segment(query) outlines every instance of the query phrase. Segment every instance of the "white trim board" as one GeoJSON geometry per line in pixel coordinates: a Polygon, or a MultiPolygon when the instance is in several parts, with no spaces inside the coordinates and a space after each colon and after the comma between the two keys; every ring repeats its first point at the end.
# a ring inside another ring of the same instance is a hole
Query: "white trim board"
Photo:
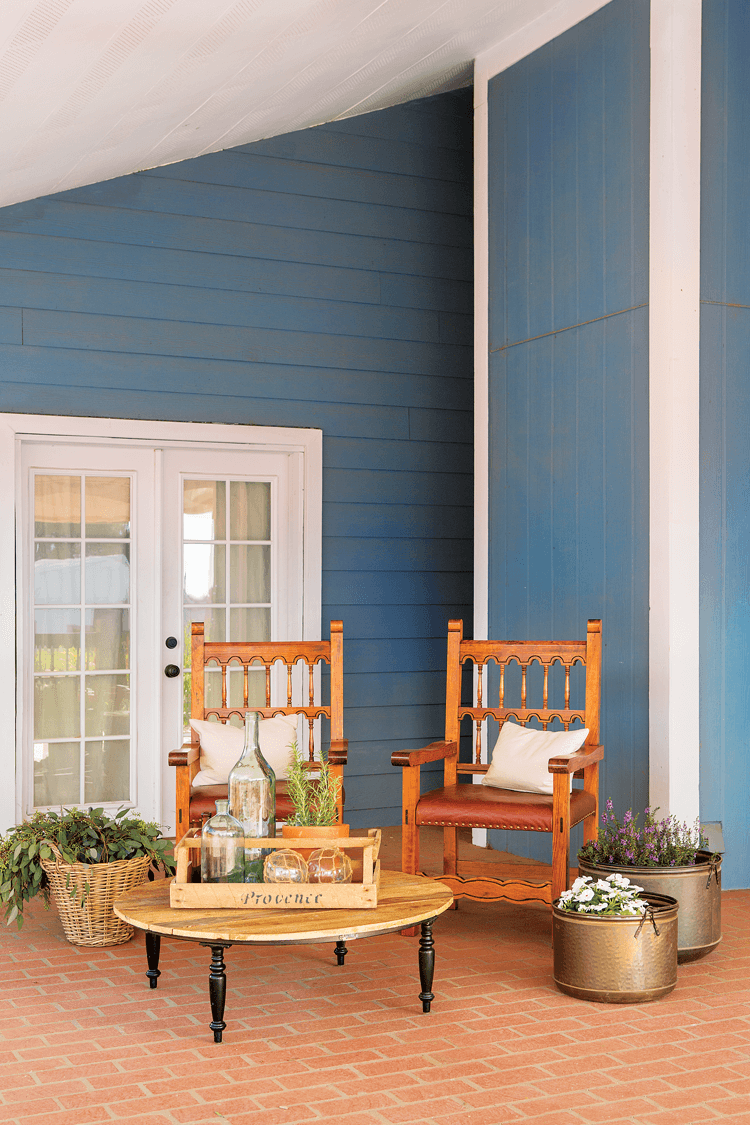
{"type": "Polygon", "coordinates": [[[699,814],[699,362],[701,41],[702,0],[651,0],[650,204],[649,287],[650,461],[649,775],[651,804],[692,824],[699,814]]]}
{"type": "MultiPolygon", "coordinates": [[[[303,612],[303,640],[320,639],[322,596],[322,431],[313,429],[165,422],[10,414],[0,414],[0,512],[6,533],[0,540],[0,633],[3,643],[0,652],[0,705],[6,715],[17,715],[16,651],[16,536],[10,532],[17,522],[20,450],[24,439],[77,443],[170,448],[182,445],[199,445],[204,448],[301,453],[303,462],[302,496],[304,536],[303,612]]],[[[13,766],[15,784],[5,784],[0,795],[0,831],[19,821],[22,814],[21,769],[18,757],[18,738],[6,739],[9,755],[15,747],[13,766]]],[[[156,627],[160,626],[160,612],[156,614],[156,627]]],[[[11,772],[6,761],[6,779],[11,772]]]]}

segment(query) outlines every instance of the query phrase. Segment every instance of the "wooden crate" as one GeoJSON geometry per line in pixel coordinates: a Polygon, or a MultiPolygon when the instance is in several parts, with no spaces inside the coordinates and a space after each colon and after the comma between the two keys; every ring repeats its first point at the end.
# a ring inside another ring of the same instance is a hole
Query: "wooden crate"
{"type": "MultiPolygon", "coordinates": [[[[299,840],[298,846],[310,849],[337,847],[341,850],[354,853],[351,857],[354,869],[353,882],[346,884],[296,883],[290,884],[192,883],[193,870],[200,871],[200,852],[201,842],[198,829],[191,829],[176,846],[177,873],[170,885],[170,906],[174,908],[207,909],[223,908],[240,909],[371,909],[376,907],[380,872],[379,853],[381,834],[380,829],[371,829],[366,837],[318,838],[299,840]]],[[[245,846],[269,849],[286,849],[298,842],[280,838],[246,839],[245,846]]]]}

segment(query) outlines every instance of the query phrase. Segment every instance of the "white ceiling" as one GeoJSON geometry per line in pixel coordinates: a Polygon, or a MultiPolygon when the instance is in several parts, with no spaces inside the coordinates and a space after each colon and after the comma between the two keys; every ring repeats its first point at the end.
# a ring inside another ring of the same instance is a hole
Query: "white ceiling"
{"type": "Polygon", "coordinates": [[[567,0],[0,0],[0,202],[1,206],[373,110],[469,83],[474,57],[566,5],[567,0]]]}

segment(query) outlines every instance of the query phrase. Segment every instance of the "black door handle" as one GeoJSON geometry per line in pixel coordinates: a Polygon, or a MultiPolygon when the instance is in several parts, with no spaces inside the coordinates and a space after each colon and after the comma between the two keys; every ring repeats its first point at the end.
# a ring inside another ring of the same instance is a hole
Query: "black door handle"
{"type": "Polygon", "coordinates": [[[180,667],[174,664],[170,664],[165,667],[164,671],[165,675],[169,678],[173,678],[179,676],[180,672],[180,667]]]}

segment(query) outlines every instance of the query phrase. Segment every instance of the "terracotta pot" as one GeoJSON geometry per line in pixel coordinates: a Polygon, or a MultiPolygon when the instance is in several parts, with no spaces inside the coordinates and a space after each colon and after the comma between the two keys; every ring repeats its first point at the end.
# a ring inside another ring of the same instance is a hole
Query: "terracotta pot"
{"type": "MultiPolygon", "coordinates": [[[[338,824],[327,826],[299,826],[282,824],[282,837],[301,841],[306,838],[331,840],[331,846],[335,846],[335,839],[349,837],[349,824],[338,824]]],[[[307,861],[315,848],[293,848],[307,861]]]]}
{"type": "Polygon", "coordinates": [[[671,896],[679,902],[678,939],[678,958],[680,962],[692,961],[709,953],[721,941],[721,857],[714,863],[710,852],[701,849],[697,854],[697,864],[681,867],[644,867],[611,865],[579,860],[579,874],[603,879],[615,872],[623,875],[636,885],[642,886],[645,892],[671,896]]]}
{"type": "Polygon", "coordinates": [[[653,894],[643,894],[652,909],[643,917],[624,917],[583,914],[561,910],[553,903],[553,936],[554,980],[558,989],[579,999],[613,1003],[632,1003],[653,1000],[665,995],[675,987],[677,975],[677,926],[678,904],[672,897],[653,894]]]}

